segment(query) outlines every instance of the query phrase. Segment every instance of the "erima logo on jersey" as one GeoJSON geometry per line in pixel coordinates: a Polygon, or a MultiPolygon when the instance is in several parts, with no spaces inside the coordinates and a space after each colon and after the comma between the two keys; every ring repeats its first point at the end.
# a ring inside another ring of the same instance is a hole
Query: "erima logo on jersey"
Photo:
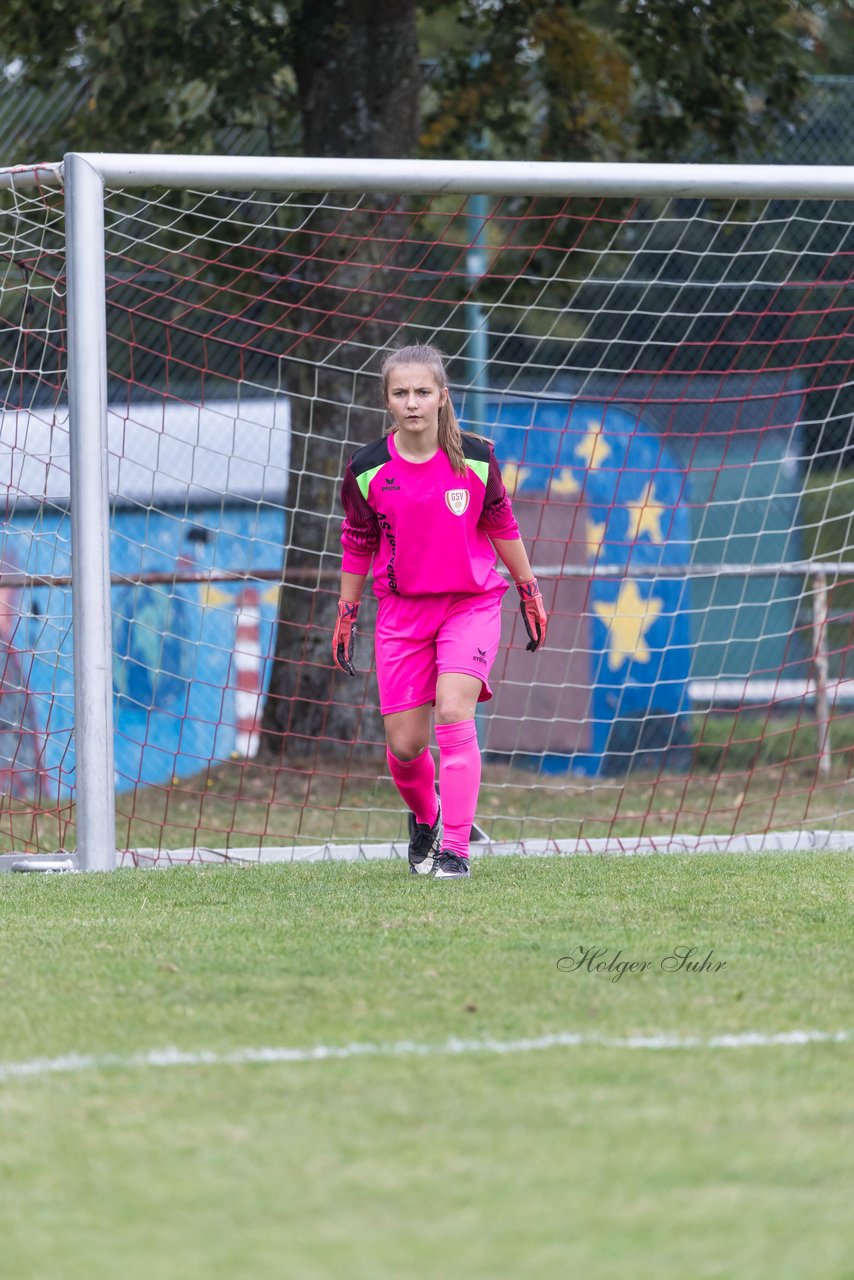
{"type": "Polygon", "coordinates": [[[457,516],[461,516],[466,510],[469,504],[470,494],[467,489],[453,489],[445,491],[445,501],[450,511],[457,516]]]}
{"type": "Polygon", "coordinates": [[[399,491],[400,487],[394,483],[395,477],[384,476],[384,483],[382,487],[382,492],[393,491],[399,491]]]}

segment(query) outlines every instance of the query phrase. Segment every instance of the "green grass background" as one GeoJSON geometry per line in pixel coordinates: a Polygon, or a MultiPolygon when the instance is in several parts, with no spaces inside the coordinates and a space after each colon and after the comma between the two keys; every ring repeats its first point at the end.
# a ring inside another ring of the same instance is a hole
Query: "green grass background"
{"type": "MultiPolygon", "coordinates": [[[[1,1081],[0,1274],[25,1280],[103,1278],[398,1277],[716,1277],[784,1280],[851,1277],[852,1045],[648,1051],[587,1046],[507,1055],[372,1057],[292,1064],[106,1068],[1,1081]]],[[[122,871],[104,876],[0,876],[0,954],[7,985],[0,1016],[2,1063],[78,1053],[130,1055],[168,1047],[223,1054],[244,1048],[526,1037],[565,1031],[616,1036],[852,1029],[850,854],[719,857],[478,859],[469,884],[413,880],[400,862],[122,871]],[[655,961],[652,970],[620,979],[557,970],[557,960],[581,943],[655,961]],[[718,974],[663,974],[656,962],[680,943],[711,949],[727,966],[718,974]]]]}
{"type": "MultiPolygon", "coordinates": [[[[4,1280],[195,1280],[481,1278],[852,1280],[852,1044],[744,1048],[648,1051],[586,1046],[507,1055],[376,1057],[293,1064],[105,1068],[0,1080],[0,1277],[4,1280]]],[[[851,855],[479,860],[467,885],[413,881],[399,862],[180,869],[95,876],[0,876],[0,953],[5,991],[0,1006],[0,1064],[78,1053],[125,1057],[171,1046],[223,1055],[249,1047],[533,1037],[563,1031],[615,1037],[854,1029],[851,971],[851,855]],[[650,972],[620,979],[557,970],[556,961],[581,943],[655,962],[650,972]],[[712,949],[727,967],[718,974],[663,974],[657,961],[679,943],[712,949]]],[[[493,768],[478,817],[494,840],[851,826],[851,714],[834,717],[832,776],[816,779],[814,725],[797,717],[761,721],[749,712],[698,721],[694,773],[591,783],[538,780],[536,794],[493,768]]],[[[247,845],[401,837],[399,803],[373,768],[351,778],[223,766],[206,776],[119,802],[119,843],[247,845]]],[[[805,496],[806,555],[846,556],[851,545],[852,479],[830,488],[818,473],[805,496]]],[[[74,847],[73,811],[44,815],[5,807],[0,818],[0,849],[74,847]]],[[[836,666],[850,647],[850,622],[840,621],[829,631],[836,666]]],[[[850,582],[834,587],[833,608],[854,607],[850,582]]]]}

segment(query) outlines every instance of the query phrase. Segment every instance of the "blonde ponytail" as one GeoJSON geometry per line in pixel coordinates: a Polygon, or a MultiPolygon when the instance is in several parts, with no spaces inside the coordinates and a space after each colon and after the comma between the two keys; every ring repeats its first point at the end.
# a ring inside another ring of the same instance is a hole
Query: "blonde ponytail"
{"type": "Polygon", "coordinates": [[[448,457],[455,474],[462,477],[466,475],[466,465],[463,449],[461,429],[449,396],[444,405],[440,408],[438,416],[438,442],[448,457]]]}

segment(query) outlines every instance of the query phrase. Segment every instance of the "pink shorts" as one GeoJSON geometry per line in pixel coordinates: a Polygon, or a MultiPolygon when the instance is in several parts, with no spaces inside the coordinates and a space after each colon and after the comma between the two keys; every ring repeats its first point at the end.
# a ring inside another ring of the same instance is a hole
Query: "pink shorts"
{"type": "Polygon", "coordinates": [[[488,683],[488,676],[497,654],[501,629],[501,603],[506,587],[502,585],[482,595],[443,594],[418,597],[386,596],[379,601],[376,629],[376,663],[381,713],[387,715],[435,702],[437,678],[442,673],[460,673],[474,676],[483,682],[478,702],[489,700],[493,695],[488,683]]]}

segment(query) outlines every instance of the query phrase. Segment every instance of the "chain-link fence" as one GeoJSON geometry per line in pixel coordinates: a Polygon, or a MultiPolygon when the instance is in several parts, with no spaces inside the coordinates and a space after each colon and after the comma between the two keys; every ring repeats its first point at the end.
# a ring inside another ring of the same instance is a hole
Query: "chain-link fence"
{"type": "Polygon", "coordinates": [[[795,119],[780,129],[766,132],[761,148],[743,156],[744,161],[769,164],[840,165],[854,165],[854,77],[823,77],[814,77],[795,119]]]}
{"type": "MultiPolygon", "coordinates": [[[[854,165],[854,77],[815,77],[795,119],[783,128],[767,132],[762,149],[742,158],[758,163],[854,165]]],[[[88,108],[86,86],[78,82],[59,80],[44,89],[25,85],[8,74],[0,77],[0,166],[38,162],[59,157],[34,153],[35,141],[53,126],[58,128],[88,108]]],[[[215,150],[223,154],[240,155],[270,154],[270,142],[264,125],[237,122],[217,135],[215,150]]],[[[299,132],[296,123],[285,150],[299,153],[299,132]]],[[[424,80],[429,82],[432,70],[428,66],[424,80]]],[[[693,154],[691,160],[706,159],[703,155],[693,154]]]]}

